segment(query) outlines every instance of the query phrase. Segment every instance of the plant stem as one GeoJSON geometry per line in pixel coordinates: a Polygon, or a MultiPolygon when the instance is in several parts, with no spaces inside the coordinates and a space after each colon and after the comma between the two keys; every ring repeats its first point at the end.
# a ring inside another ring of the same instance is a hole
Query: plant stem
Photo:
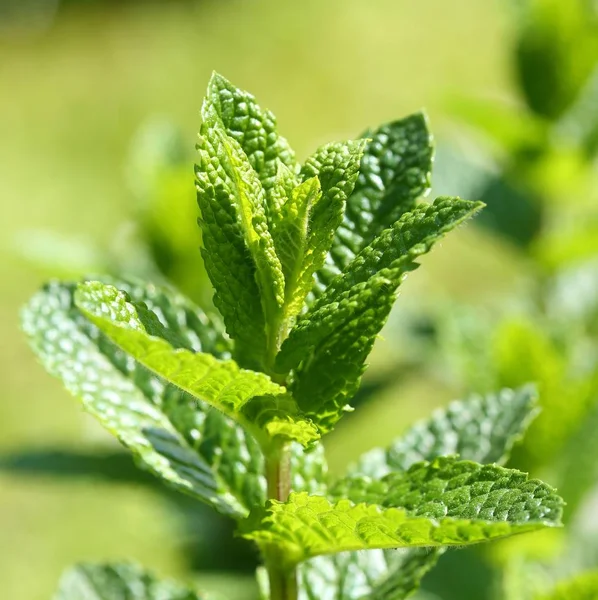
{"type": "Polygon", "coordinates": [[[291,477],[290,468],[290,455],[287,445],[279,444],[266,456],[266,464],[267,494],[268,499],[274,499],[283,502],[287,500],[290,492],[291,477]]]}
{"type": "Polygon", "coordinates": [[[296,571],[294,567],[290,570],[288,568],[278,567],[273,561],[269,560],[266,563],[266,568],[268,572],[270,593],[270,600],[296,600],[298,596],[298,592],[296,575],[296,571]]]}
{"type": "MultiPolygon", "coordinates": [[[[298,595],[296,570],[294,566],[289,567],[284,558],[279,548],[273,546],[265,549],[265,564],[268,574],[271,600],[296,600],[298,595]]],[[[281,445],[266,454],[267,498],[285,502],[288,498],[291,486],[290,457],[288,445],[281,445]]]]}
{"type": "MultiPolygon", "coordinates": [[[[272,545],[263,549],[266,569],[268,574],[270,593],[270,600],[297,600],[298,595],[296,567],[287,561],[282,548],[272,545]]],[[[268,448],[264,450],[268,499],[284,502],[288,499],[291,489],[291,475],[290,454],[288,444],[282,443],[274,443],[268,448]]],[[[276,373],[274,367],[276,357],[288,332],[289,324],[282,309],[278,314],[268,333],[265,372],[277,383],[286,386],[287,374],[276,373]]]]}

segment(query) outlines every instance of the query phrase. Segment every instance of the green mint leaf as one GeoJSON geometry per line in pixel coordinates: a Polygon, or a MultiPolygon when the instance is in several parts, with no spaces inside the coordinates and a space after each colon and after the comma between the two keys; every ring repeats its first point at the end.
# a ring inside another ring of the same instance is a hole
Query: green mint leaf
{"type": "Polygon", "coordinates": [[[381,234],[350,263],[345,272],[335,278],[306,314],[301,317],[285,342],[277,358],[277,368],[283,373],[295,368],[291,390],[300,407],[325,432],[337,422],[357,388],[365,367],[364,363],[378,334],[386,320],[396,297],[396,291],[406,274],[417,267],[417,258],[429,251],[443,235],[470,217],[480,208],[481,204],[452,198],[439,198],[433,204],[419,206],[381,234]]]}
{"type": "Polygon", "coordinates": [[[128,301],[126,294],[114,287],[97,282],[89,282],[79,285],[74,298],[77,306],[105,335],[142,365],[160,377],[238,422],[265,444],[277,436],[304,444],[314,441],[318,436],[313,424],[301,416],[292,398],[286,393],[286,389],[270,380],[265,374],[242,369],[232,360],[220,360],[207,353],[194,352],[183,344],[174,331],[165,328],[154,313],[141,304],[134,304],[128,301]]]}
{"type": "Polygon", "coordinates": [[[549,486],[537,480],[528,480],[526,474],[492,465],[483,466],[469,461],[441,458],[433,462],[414,465],[407,473],[393,473],[379,481],[364,480],[363,485],[357,485],[353,479],[349,485],[337,484],[332,493],[344,496],[337,501],[304,493],[292,494],[287,502],[268,501],[267,506],[254,509],[247,521],[241,523],[242,533],[262,546],[276,544],[283,548],[288,564],[296,564],[317,555],[377,548],[386,549],[398,547],[465,545],[548,527],[560,526],[563,502],[549,486]]]}
{"type": "Polygon", "coordinates": [[[545,595],[536,596],[535,600],[595,600],[598,596],[598,571],[584,573],[564,582],[560,583],[552,592],[545,595]]]}
{"type": "Polygon", "coordinates": [[[415,548],[386,550],[375,549],[364,552],[345,552],[332,555],[318,556],[300,564],[298,570],[300,591],[299,596],[300,600],[317,600],[321,598],[330,598],[336,600],[403,600],[411,595],[419,586],[421,579],[435,564],[442,550],[437,548],[415,548]]]}
{"type": "MultiPolygon", "coordinates": [[[[52,283],[36,294],[22,310],[22,326],[33,349],[49,372],[63,381],[68,391],[81,400],[85,409],[126,446],[144,467],[173,487],[211,505],[220,512],[239,518],[247,514],[251,506],[263,502],[265,491],[262,454],[256,441],[235,422],[150,372],[107,339],[75,306],[73,298],[76,284],[52,283]]],[[[139,302],[144,302],[176,336],[197,352],[208,351],[223,359],[229,356],[228,341],[197,307],[170,290],[120,280],[113,282],[139,302]]]]}
{"type": "Polygon", "coordinates": [[[277,164],[277,172],[272,189],[271,188],[269,217],[271,228],[273,232],[283,222],[282,213],[282,208],[291,197],[293,191],[299,183],[297,176],[295,173],[280,161],[277,164]]]}
{"type": "Polygon", "coordinates": [[[497,393],[484,396],[475,395],[464,401],[455,401],[443,409],[436,410],[430,419],[415,424],[402,436],[385,449],[376,448],[364,454],[351,470],[357,477],[366,476],[380,478],[393,471],[405,471],[417,462],[433,460],[440,456],[458,455],[462,459],[484,464],[493,463],[503,464],[508,458],[513,445],[521,439],[526,429],[539,412],[537,393],[533,386],[526,386],[516,390],[504,389],[497,393]]]}
{"type": "MultiPolygon", "coordinates": [[[[430,419],[417,423],[386,449],[376,448],[366,453],[350,471],[348,476],[380,478],[393,471],[405,471],[415,463],[426,460],[431,461],[439,456],[459,454],[462,459],[483,463],[503,463],[507,458],[514,443],[520,439],[528,425],[537,413],[537,394],[531,385],[514,391],[507,389],[484,397],[474,396],[464,402],[453,402],[446,408],[437,410],[430,419]]],[[[407,597],[418,587],[422,576],[436,564],[441,550],[406,549],[401,555],[401,560],[392,561],[397,551],[378,551],[378,558],[369,560],[361,558],[373,553],[347,553],[342,555],[318,557],[305,563],[302,568],[305,572],[304,585],[321,589],[325,582],[321,574],[333,572],[346,573],[349,581],[367,581],[367,589],[355,584],[356,596],[343,588],[345,577],[329,584],[339,598],[390,598],[397,600],[407,597]]]]}
{"type": "Polygon", "coordinates": [[[418,198],[424,196],[430,190],[433,153],[433,142],[424,113],[417,113],[384,125],[375,130],[366,131],[362,137],[369,139],[362,158],[359,175],[352,194],[348,197],[344,220],[338,228],[324,268],[318,272],[318,280],[325,285],[346,268],[351,260],[379,234],[394,223],[405,213],[413,209],[418,198]]]}
{"type": "Polygon", "coordinates": [[[330,491],[330,496],[339,500],[347,498],[355,503],[367,502],[386,507],[403,507],[413,514],[434,517],[474,518],[490,521],[500,519],[517,523],[529,521],[552,521],[555,525],[560,521],[562,501],[549,486],[538,480],[528,480],[526,473],[492,464],[485,465],[452,457],[440,457],[432,461],[425,461],[414,464],[405,472],[393,472],[376,481],[366,476],[359,478],[346,478],[336,482],[330,491]]]}
{"type": "MultiPolygon", "coordinates": [[[[228,137],[215,125],[213,140],[218,139],[225,156],[224,165],[230,167],[230,180],[238,214],[241,222],[246,244],[256,265],[256,276],[262,295],[262,301],[267,322],[284,300],[284,279],[280,263],[275,250],[268,226],[262,187],[254,171],[249,164],[242,150],[236,141],[228,137]]],[[[206,115],[207,123],[211,121],[206,115]]]]}
{"type": "Polygon", "coordinates": [[[259,357],[267,351],[268,327],[277,321],[278,313],[284,302],[284,278],[268,226],[264,191],[256,173],[252,168],[237,141],[227,136],[214,108],[206,100],[202,110],[203,120],[198,148],[199,162],[196,168],[197,194],[201,215],[200,224],[203,236],[203,255],[207,270],[215,290],[214,302],[224,318],[228,333],[239,343],[239,352],[259,357]]]}
{"type": "Polygon", "coordinates": [[[84,563],[75,566],[66,571],[60,580],[59,589],[53,600],[115,600],[119,599],[160,600],[201,600],[206,597],[195,592],[191,588],[170,580],[159,580],[151,573],[134,564],[92,564],[84,563]]]}
{"type": "Polygon", "coordinates": [[[299,313],[303,306],[304,301],[312,286],[315,267],[313,253],[313,248],[310,242],[311,231],[310,218],[315,205],[320,201],[322,195],[318,178],[312,177],[290,191],[287,201],[280,207],[279,216],[276,220],[273,232],[273,237],[277,253],[280,258],[285,279],[285,317],[293,316],[299,313]]]}
{"type": "Polygon", "coordinates": [[[360,164],[366,143],[365,139],[345,142],[331,143],[322,147],[307,159],[301,171],[301,176],[303,180],[315,177],[319,179],[322,192],[322,198],[315,207],[310,219],[308,242],[307,246],[309,250],[308,259],[305,268],[313,287],[313,275],[322,268],[332,244],[336,232],[343,220],[347,201],[354,189],[359,173],[360,164]]]}
{"type": "Polygon", "coordinates": [[[253,95],[237,88],[233,84],[217,73],[213,73],[208,86],[207,101],[215,110],[228,136],[236,140],[247,157],[251,166],[258,176],[269,201],[275,182],[279,161],[293,173],[298,169],[294,153],[286,140],[278,134],[276,118],[270,111],[262,109],[257,103],[253,95]]]}

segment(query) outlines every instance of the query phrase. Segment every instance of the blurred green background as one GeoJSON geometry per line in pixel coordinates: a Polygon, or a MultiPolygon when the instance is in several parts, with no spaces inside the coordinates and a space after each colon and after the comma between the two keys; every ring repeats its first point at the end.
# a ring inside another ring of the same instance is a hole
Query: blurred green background
{"type": "MultiPolygon", "coordinates": [[[[534,90],[528,93],[529,118],[526,122],[515,62],[520,23],[517,2],[466,0],[305,0],[300,3],[259,0],[223,0],[144,2],[0,0],[0,193],[3,216],[0,220],[2,301],[0,305],[2,392],[0,411],[0,596],[14,600],[49,599],[63,568],[76,561],[132,558],[165,575],[196,579],[202,587],[227,591],[233,599],[253,587],[253,555],[247,546],[231,543],[228,523],[156,487],[149,476],[139,475],[117,446],[39,366],[18,328],[18,309],[48,276],[107,269],[107,255],[122,268],[144,272],[147,260],[135,243],[150,194],[144,188],[145,162],[153,157],[140,131],[158,131],[164,122],[183,132],[176,193],[190,201],[182,211],[194,232],[192,149],[204,90],[211,71],[216,69],[276,113],[280,128],[302,158],[323,142],[359,135],[364,129],[426,107],[439,147],[434,192],[486,194],[515,198],[514,190],[481,185],[480,172],[505,174],[499,184],[517,187],[525,199],[485,228],[471,225],[450,237],[406,283],[390,323],[374,350],[364,389],[369,399],[326,440],[332,470],[337,472],[369,447],[387,443],[414,419],[476,387],[521,383],[507,366],[494,378],[476,356],[468,376],[453,364],[461,357],[436,323],[434,344],[425,336],[440,304],[485,323],[483,315],[518,315],[561,265],[541,244],[554,250],[555,243],[534,240],[536,218],[550,235],[552,220],[536,216],[549,199],[574,197],[587,226],[588,206],[596,206],[595,161],[583,161],[559,142],[550,147],[545,125],[562,107],[535,107],[534,90]],[[480,131],[495,139],[488,149],[480,140],[480,131]],[[478,134],[464,135],[465,127],[478,127],[478,134]],[[508,239],[514,230],[523,232],[519,240],[508,239]]],[[[552,374],[569,361],[568,345],[559,341],[548,369],[552,374]]],[[[582,257],[596,256],[598,228],[586,227],[582,257]]],[[[202,275],[199,251],[185,257],[185,273],[202,275]]],[[[591,69],[576,57],[574,68],[583,84],[591,69]]],[[[207,302],[210,294],[189,282],[186,291],[207,302]]],[[[531,365],[520,379],[541,380],[544,375],[531,365]]],[[[509,324],[498,341],[524,334],[509,324]]],[[[584,341],[595,345],[595,328],[583,326],[584,341]]],[[[548,391],[557,397],[565,384],[559,378],[548,391]]],[[[581,53],[593,66],[593,48],[581,53]]],[[[595,350],[587,371],[595,374],[595,350]]],[[[545,64],[531,64],[530,70],[545,71],[545,64]]],[[[477,343],[491,340],[476,330],[477,343]]],[[[536,364],[547,364],[540,349],[536,364]]],[[[582,237],[572,224],[573,240],[582,237]]]]}

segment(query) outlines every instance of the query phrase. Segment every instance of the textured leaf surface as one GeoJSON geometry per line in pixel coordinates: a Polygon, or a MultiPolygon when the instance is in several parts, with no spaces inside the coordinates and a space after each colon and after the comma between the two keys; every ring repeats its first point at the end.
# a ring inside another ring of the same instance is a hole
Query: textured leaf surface
{"type": "Polygon", "coordinates": [[[590,572],[581,575],[571,580],[559,584],[552,593],[536,597],[536,600],[595,600],[598,596],[598,572],[590,572]]]}
{"type": "Polygon", "coordinates": [[[282,208],[289,198],[290,199],[293,191],[299,183],[297,175],[280,161],[277,163],[278,169],[270,195],[269,218],[272,231],[282,222],[282,208]]]}
{"type": "Polygon", "coordinates": [[[364,363],[380,330],[384,324],[396,297],[396,290],[407,273],[415,268],[417,258],[430,250],[436,241],[480,208],[480,204],[452,198],[439,198],[434,204],[421,206],[406,214],[396,223],[380,235],[351,262],[344,273],[336,277],[307,313],[301,317],[285,342],[277,359],[277,367],[283,372],[296,368],[291,390],[302,410],[325,431],[331,428],[341,416],[345,406],[356,390],[365,367],[364,363]]]}
{"type": "Polygon", "coordinates": [[[214,131],[218,136],[230,168],[230,178],[237,203],[238,215],[241,221],[246,243],[256,266],[256,274],[262,297],[262,303],[267,321],[275,315],[278,307],[284,302],[284,279],[281,267],[268,226],[265,207],[264,192],[255,172],[249,164],[240,146],[233,140],[222,133],[218,127],[214,131]]]}
{"type": "Polygon", "coordinates": [[[53,600],[201,600],[206,597],[188,587],[170,580],[159,580],[152,574],[133,564],[80,564],[71,568],[62,576],[57,593],[53,600]]]}
{"type": "Polygon", "coordinates": [[[312,286],[315,266],[310,245],[310,218],[313,208],[321,198],[320,184],[317,177],[313,177],[291,190],[289,198],[280,208],[273,234],[276,250],[281,262],[285,280],[285,316],[293,316],[300,312],[306,297],[312,286]]]}
{"type": "Polygon", "coordinates": [[[441,551],[440,549],[419,548],[415,549],[371,550],[365,552],[348,552],[316,557],[299,565],[300,600],[402,600],[410,595],[419,585],[422,578],[435,563],[441,551]]]}
{"type": "Polygon", "coordinates": [[[386,449],[377,448],[365,454],[351,471],[359,477],[364,475],[379,479],[393,471],[405,471],[417,462],[430,461],[440,456],[458,455],[462,459],[484,464],[505,462],[515,442],[519,440],[537,413],[537,394],[533,386],[526,386],[517,390],[504,389],[498,393],[485,396],[473,396],[469,400],[452,402],[448,407],[436,410],[431,418],[417,423],[386,449]]]}
{"type": "Polygon", "coordinates": [[[345,269],[351,260],[380,233],[398,220],[404,213],[413,209],[417,199],[429,192],[433,153],[432,137],[429,131],[425,115],[419,112],[406,118],[386,124],[375,130],[365,132],[362,137],[369,140],[362,157],[359,175],[353,192],[348,199],[344,219],[336,232],[332,246],[325,265],[318,273],[318,280],[326,285],[337,274],[345,269]]]}
{"type": "MultiPolygon", "coordinates": [[[[387,449],[378,448],[366,453],[350,471],[349,476],[380,478],[392,471],[405,471],[415,463],[424,460],[430,461],[442,455],[459,454],[462,459],[485,463],[502,463],[507,459],[514,442],[518,440],[536,413],[537,400],[535,391],[530,385],[515,391],[506,390],[483,397],[475,396],[464,402],[453,402],[446,408],[437,410],[431,419],[417,423],[387,449]]],[[[443,549],[412,549],[345,553],[317,557],[300,565],[300,580],[305,598],[363,599],[367,598],[401,600],[411,595],[419,585],[422,576],[435,565],[443,549]]]]}
{"type": "Polygon", "coordinates": [[[280,160],[293,174],[297,168],[294,153],[286,140],[278,134],[275,116],[270,111],[262,109],[257,103],[253,95],[236,87],[219,74],[214,73],[209,83],[207,100],[215,109],[228,135],[237,141],[250,162],[251,166],[257,173],[268,198],[274,185],[278,167],[277,164],[280,160]]]}
{"type": "Polygon", "coordinates": [[[215,290],[214,301],[224,318],[228,333],[238,342],[241,352],[259,358],[266,352],[267,324],[274,322],[278,312],[284,301],[284,277],[268,227],[265,195],[257,174],[252,168],[238,142],[226,135],[216,112],[206,99],[202,112],[203,120],[198,148],[199,160],[196,170],[198,201],[202,216],[200,221],[203,237],[203,255],[207,270],[215,290]]]}
{"type": "Polygon", "coordinates": [[[440,457],[432,461],[425,461],[412,465],[407,472],[392,472],[376,482],[365,476],[359,481],[354,479],[341,480],[334,485],[330,493],[339,500],[347,498],[356,503],[367,502],[386,507],[404,507],[411,514],[440,518],[447,516],[466,519],[503,520],[513,523],[524,523],[530,521],[547,522],[559,520],[562,501],[549,486],[538,480],[528,480],[527,475],[519,471],[494,465],[481,465],[472,461],[460,460],[453,457],[440,457]]]}
{"type": "Polygon", "coordinates": [[[270,501],[265,508],[255,509],[243,526],[245,535],[263,545],[277,543],[285,548],[289,562],[300,562],[313,556],[349,550],[386,549],[395,547],[465,545],[560,524],[562,501],[549,486],[537,480],[528,480],[526,474],[492,465],[483,466],[469,461],[441,458],[433,462],[414,465],[407,473],[393,473],[375,483],[365,477],[361,485],[354,480],[336,485],[332,494],[343,498],[335,502],[319,496],[310,496],[306,493],[292,494],[287,503],[270,501]]]}
{"type": "Polygon", "coordinates": [[[365,140],[339,142],[325,145],[308,158],[301,171],[303,181],[316,176],[320,182],[322,193],[322,198],[314,209],[310,219],[307,247],[309,249],[304,266],[305,275],[313,285],[313,275],[322,268],[332,244],[336,232],[343,220],[347,201],[354,189],[356,183],[365,146],[365,140]]]}
{"type": "Polygon", "coordinates": [[[318,437],[314,426],[299,415],[296,405],[283,387],[273,382],[264,374],[242,369],[232,360],[222,361],[207,353],[195,352],[185,347],[173,332],[165,328],[154,314],[142,305],[129,302],[126,295],[112,286],[93,281],[79,286],[75,296],[76,304],[93,323],[98,327],[115,343],[142,365],[179,388],[219,410],[227,416],[239,422],[265,443],[271,437],[279,436],[306,444],[318,437]]]}
{"type": "MultiPolygon", "coordinates": [[[[22,312],[22,326],[33,349],[49,372],[63,381],[69,392],[81,399],[86,410],[130,449],[143,466],[175,488],[208,503],[221,512],[239,517],[244,516],[252,505],[261,503],[265,493],[265,483],[262,476],[263,460],[257,442],[233,421],[148,371],[112,343],[87,320],[74,305],[73,296],[76,285],[52,283],[35,295],[22,312]]],[[[123,281],[114,281],[137,301],[145,303],[178,337],[196,351],[209,351],[224,359],[229,355],[227,342],[201,311],[174,293],[152,286],[143,286],[123,281]]]]}
{"type": "MultiPolygon", "coordinates": [[[[514,442],[518,440],[535,415],[537,403],[536,394],[530,385],[515,391],[506,390],[483,397],[473,397],[465,402],[454,402],[444,409],[437,410],[431,419],[417,423],[387,449],[378,448],[366,453],[350,471],[349,476],[380,478],[392,471],[404,471],[417,462],[425,460],[431,461],[439,456],[457,454],[463,459],[484,463],[502,463],[507,459],[514,442]]],[[[407,597],[418,587],[421,577],[436,564],[441,549],[415,549],[398,552],[377,550],[366,553],[353,552],[315,558],[301,565],[301,580],[306,597],[363,598],[370,597],[384,599],[401,600],[407,597]]]]}

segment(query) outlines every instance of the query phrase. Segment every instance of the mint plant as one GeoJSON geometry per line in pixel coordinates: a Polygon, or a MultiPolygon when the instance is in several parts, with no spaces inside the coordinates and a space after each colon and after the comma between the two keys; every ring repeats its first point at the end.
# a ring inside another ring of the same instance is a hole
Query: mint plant
{"type": "MultiPolygon", "coordinates": [[[[529,386],[455,403],[414,427],[386,449],[374,449],[338,480],[328,476],[322,439],[350,408],[370,351],[393,306],[401,282],[440,238],[479,211],[482,204],[444,196],[429,204],[418,201],[429,189],[433,150],[425,116],[417,114],[370,131],[358,140],[326,144],[300,165],[286,140],[278,134],[274,116],[222,77],[214,73],[204,102],[195,173],[204,264],[214,289],[214,303],[220,314],[208,314],[167,286],[160,287],[124,277],[49,284],[22,310],[22,326],[41,361],[136,458],[141,465],[170,485],[238,521],[238,535],[254,541],[264,561],[258,576],[264,598],[279,600],[326,598],[406,599],[447,547],[468,545],[561,524],[562,500],[551,487],[501,465],[536,413],[536,394],[529,386]]],[[[166,600],[201,598],[192,588],[158,580],[138,567],[127,565],[80,565],[63,577],[57,599],[79,599],[87,588],[106,600],[130,596],[166,600]]]]}

